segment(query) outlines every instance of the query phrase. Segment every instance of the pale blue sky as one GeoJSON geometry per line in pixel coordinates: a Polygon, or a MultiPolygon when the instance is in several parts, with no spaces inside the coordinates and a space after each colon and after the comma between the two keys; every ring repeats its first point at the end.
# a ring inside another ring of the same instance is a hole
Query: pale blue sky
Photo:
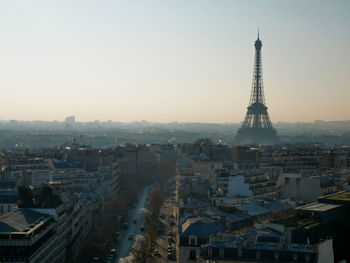
{"type": "Polygon", "coordinates": [[[103,120],[126,121],[142,120],[157,121],[238,122],[243,120],[249,100],[253,67],[254,49],[257,27],[261,27],[265,95],[272,121],[311,121],[316,119],[333,120],[350,119],[350,1],[295,0],[291,1],[275,0],[238,1],[230,0],[167,0],[119,1],[115,0],[23,1],[0,1],[0,119],[39,120],[62,120],[69,115],[76,115],[79,121],[103,120]]]}

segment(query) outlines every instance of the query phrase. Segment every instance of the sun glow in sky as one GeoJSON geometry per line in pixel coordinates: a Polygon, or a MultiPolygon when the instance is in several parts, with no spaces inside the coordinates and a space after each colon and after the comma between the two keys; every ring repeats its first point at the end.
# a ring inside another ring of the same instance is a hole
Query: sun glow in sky
{"type": "Polygon", "coordinates": [[[258,26],[263,44],[262,50],[265,94],[270,116],[273,122],[282,121],[345,120],[350,118],[350,1],[297,0],[293,1],[178,0],[174,1],[156,0],[138,1],[125,0],[23,1],[2,1],[0,11],[0,119],[37,120],[62,120],[69,115],[76,115],[78,121],[104,120],[125,121],[147,120],[160,122],[179,121],[218,122],[239,122],[243,120],[249,100],[253,72],[254,44],[258,26]]]}

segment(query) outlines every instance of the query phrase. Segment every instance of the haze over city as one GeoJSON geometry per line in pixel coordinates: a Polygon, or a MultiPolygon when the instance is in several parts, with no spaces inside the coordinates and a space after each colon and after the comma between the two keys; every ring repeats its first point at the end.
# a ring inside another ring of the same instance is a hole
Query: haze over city
{"type": "Polygon", "coordinates": [[[12,0],[2,2],[0,12],[0,262],[33,263],[271,263],[350,263],[350,51],[350,0],[307,0],[175,0],[95,0],[27,1],[12,0]]]}
{"type": "Polygon", "coordinates": [[[4,1],[0,10],[0,30],[1,34],[0,51],[0,86],[1,90],[0,119],[35,120],[63,120],[66,116],[75,115],[78,121],[109,120],[125,122],[143,120],[159,122],[242,122],[249,100],[252,79],[254,48],[258,26],[263,45],[262,49],[265,95],[272,122],[282,121],[349,120],[350,66],[349,1],[171,1],[78,1],[4,1]]]}

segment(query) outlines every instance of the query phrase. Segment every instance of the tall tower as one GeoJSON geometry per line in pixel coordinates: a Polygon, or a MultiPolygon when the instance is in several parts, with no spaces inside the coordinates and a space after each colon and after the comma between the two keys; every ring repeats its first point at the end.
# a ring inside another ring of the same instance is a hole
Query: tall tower
{"type": "Polygon", "coordinates": [[[255,42],[255,54],[254,69],[253,78],[250,101],[246,115],[241,127],[238,131],[235,140],[235,144],[248,144],[252,143],[263,144],[273,144],[278,142],[278,139],[276,131],[273,127],[268,114],[267,109],[268,109],[265,103],[262,74],[262,62],[261,53],[262,43],[259,37],[259,31],[258,33],[258,38],[255,42]]]}

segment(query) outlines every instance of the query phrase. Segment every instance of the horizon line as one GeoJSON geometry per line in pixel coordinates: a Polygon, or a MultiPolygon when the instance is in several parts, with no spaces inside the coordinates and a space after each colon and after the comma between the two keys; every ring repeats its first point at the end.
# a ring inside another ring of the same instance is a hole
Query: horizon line
{"type": "MultiPolygon", "coordinates": [[[[165,122],[157,121],[139,120],[123,121],[107,120],[103,120],[95,119],[97,120],[85,121],[78,121],[70,122],[71,125],[72,124],[96,123],[120,123],[124,124],[133,123],[140,123],[163,124],[171,124],[175,123],[184,124],[215,124],[219,125],[226,124],[241,124],[242,122],[243,121],[237,122],[212,122],[190,121],[163,121],[165,122]]],[[[64,120],[30,120],[4,119],[0,119],[0,123],[23,122],[23,123],[28,122],[40,122],[65,123],[70,123],[64,120]]],[[[350,122],[350,119],[340,120],[325,120],[315,119],[317,120],[309,121],[276,121],[271,123],[305,123],[326,122],[350,122]]]]}

